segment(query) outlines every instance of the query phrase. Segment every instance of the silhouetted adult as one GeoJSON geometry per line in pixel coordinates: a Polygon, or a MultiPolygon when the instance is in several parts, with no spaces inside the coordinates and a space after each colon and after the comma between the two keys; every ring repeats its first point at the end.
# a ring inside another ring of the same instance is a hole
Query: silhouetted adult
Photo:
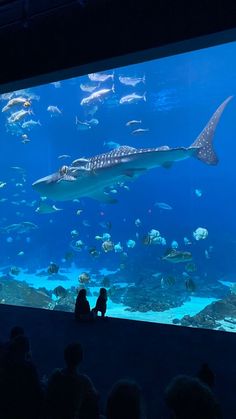
{"type": "Polygon", "coordinates": [[[9,348],[14,339],[18,336],[24,335],[24,329],[20,326],[14,326],[10,331],[9,339],[8,341],[1,344],[0,349],[0,368],[5,361],[5,358],[7,354],[9,348]]]}
{"type": "Polygon", "coordinates": [[[10,331],[10,337],[9,335],[10,341],[11,341],[17,337],[17,336],[21,336],[25,335],[25,333],[23,327],[19,326],[14,326],[10,331]]]}
{"type": "Polygon", "coordinates": [[[98,419],[99,415],[98,402],[98,395],[89,377],[78,372],[78,368],[83,358],[83,351],[81,345],[78,343],[72,343],[65,348],[64,355],[66,366],[64,369],[58,369],[54,371],[48,382],[46,394],[45,413],[45,417],[49,419],[76,419],[74,418],[98,419]]]}
{"type": "Polygon", "coordinates": [[[96,304],[96,305],[92,310],[97,316],[98,312],[101,312],[101,317],[105,318],[105,315],[107,307],[107,292],[105,288],[100,288],[100,293],[97,299],[96,304]]]}
{"type": "Polygon", "coordinates": [[[78,294],[76,301],[75,308],[75,319],[78,320],[91,320],[94,316],[90,309],[90,305],[87,299],[86,294],[86,289],[81,289],[78,294]]]}
{"type": "Polygon", "coordinates": [[[43,399],[43,395],[40,384],[36,368],[29,359],[30,347],[29,341],[27,337],[23,335],[20,335],[15,337],[9,345],[0,374],[0,396],[1,416],[5,419],[32,419],[40,417],[43,399]]]}
{"type": "Polygon", "coordinates": [[[141,391],[138,385],[134,382],[127,380],[121,380],[116,382],[112,388],[108,397],[106,409],[106,419],[143,419],[145,418],[143,405],[141,391]]]}
{"type": "Polygon", "coordinates": [[[179,375],[173,379],[168,386],[165,393],[167,406],[169,407],[175,419],[222,419],[222,415],[220,407],[209,387],[202,383],[199,379],[183,375],[179,375]]]}

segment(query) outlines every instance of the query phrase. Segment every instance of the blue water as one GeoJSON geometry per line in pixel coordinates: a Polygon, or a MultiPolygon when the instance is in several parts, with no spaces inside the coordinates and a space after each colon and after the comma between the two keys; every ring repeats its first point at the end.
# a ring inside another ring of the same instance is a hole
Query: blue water
{"type": "MultiPolygon", "coordinates": [[[[86,76],[61,81],[58,86],[53,83],[28,89],[24,92],[15,93],[13,97],[28,95],[32,97],[32,114],[23,119],[12,132],[11,124],[7,120],[12,112],[22,109],[22,105],[0,114],[0,154],[1,172],[0,181],[7,184],[0,189],[0,199],[7,198],[5,202],[0,202],[0,225],[3,229],[0,238],[0,266],[5,274],[8,268],[15,266],[33,273],[47,268],[52,261],[62,269],[73,269],[77,286],[77,270],[84,268],[95,276],[103,268],[119,272],[119,280],[129,283],[140,283],[145,295],[145,281],[156,272],[177,277],[176,281],[183,281],[183,293],[187,293],[184,286],[185,263],[171,264],[160,259],[174,240],[179,244],[178,251],[191,251],[196,269],[192,276],[197,288],[192,295],[212,298],[211,291],[201,291],[201,280],[213,286],[220,280],[236,282],[235,258],[236,254],[235,192],[236,176],[235,167],[236,139],[236,97],[227,105],[216,130],[214,145],[220,163],[216,166],[208,166],[193,158],[176,163],[170,169],[158,168],[147,172],[134,181],[126,183],[129,189],[117,188],[118,193],[113,196],[119,200],[115,205],[103,204],[85,197],[78,202],[48,202],[64,210],[49,214],[39,214],[35,211],[41,199],[31,186],[34,181],[56,171],[64,164],[69,164],[78,157],[90,157],[110,150],[106,144],[110,141],[138,148],[168,146],[189,146],[197,137],[219,105],[229,96],[236,93],[236,42],[224,45],[125,67],[114,69],[114,79],[100,84],[100,88],[111,88],[114,82],[115,93],[110,92],[103,101],[94,102],[92,106],[81,106],[80,101],[91,94],[81,91],[80,84],[92,83],[86,76]],[[102,251],[102,241],[97,241],[94,237],[108,231],[114,244],[120,242],[127,254],[102,251]],[[29,220],[40,228],[22,234],[4,231],[5,226],[29,220]],[[74,252],[74,261],[64,261],[65,253],[73,252],[71,232],[74,228],[80,232],[76,240],[81,239],[85,245],[81,252],[74,252]],[[143,239],[151,229],[158,229],[168,244],[144,246],[143,239]],[[120,98],[133,92],[142,95],[146,92],[147,101],[141,100],[136,104],[119,104],[120,98]],[[140,77],[145,76],[146,82],[133,87],[120,83],[119,76],[140,77]],[[100,123],[86,131],[80,131],[75,123],[76,115],[81,122],[95,117],[100,123]],[[208,230],[208,239],[196,241],[193,236],[193,231],[202,226],[208,230]],[[29,131],[22,129],[22,123],[30,119],[41,122],[29,131]],[[47,109],[50,105],[58,107],[62,114],[52,117],[47,109]],[[132,130],[141,127],[150,131],[138,136],[131,135],[132,130]],[[127,127],[125,123],[133,119],[142,121],[141,126],[127,127]],[[153,204],[163,202],[171,206],[172,210],[161,209],[153,204]],[[99,257],[93,259],[88,250],[94,247],[99,251],[99,257]],[[135,248],[127,248],[126,243],[130,238],[136,242],[135,248]],[[24,132],[31,141],[23,145],[22,136],[24,132]],[[98,106],[95,115],[87,114],[93,106],[98,106]],[[59,160],[58,155],[68,154],[72,158],[59,160]],[[109,223],[111,229],[101,228],[100,222],[109,223]],[[185,236],[193,243],[187,247],[184,243],[185,236]],[[24,168],[24,175],[12,166],[24,168]],[[142,224],[137,228],[134,221],[138,218],[142,224]],[[196,196],[196,189],[202,190],[202,196],[196,196]],[[83,209],[81,215],[76,215],[77,209],[83,209]]],[[[9,99],[3,95],[0,104],[3,109],[9,99]]],[[[113,69],[105,73],[111,74],[113,69]]]]}

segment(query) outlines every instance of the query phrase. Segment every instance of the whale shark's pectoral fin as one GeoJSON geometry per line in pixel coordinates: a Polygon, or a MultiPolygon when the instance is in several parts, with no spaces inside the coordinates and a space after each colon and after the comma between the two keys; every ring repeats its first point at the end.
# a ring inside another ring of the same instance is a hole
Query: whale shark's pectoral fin
{"type": "Polygon", "coordinates": [[[132,178],[139,175],[144,171],[148,169],[145,168],[129,168],[131,169],[126,169],[124,172],[124,174],[128,177],[132,178]]]}
{"type": "Polygon", "coordinates": [[[103,203],[111,204],[115,204],[119,201],[118,200],[113,198],[110,196],[106,194],[105,194],[103,190],[99,190],[101,191],[97,191],[88,196],[89,197],[93,199],[95,199],[103,203]]]}

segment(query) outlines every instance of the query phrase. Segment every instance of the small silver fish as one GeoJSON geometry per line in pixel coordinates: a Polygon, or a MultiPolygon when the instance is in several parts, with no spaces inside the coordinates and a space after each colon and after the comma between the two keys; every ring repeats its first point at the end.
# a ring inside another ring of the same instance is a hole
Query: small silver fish
{"type": "Polygon", "coordinates": [[[39,126],[41,126],[41,124],[39,120],[37,121],[31,119],[31,120],[26,121],[22,124],[22,128],[25,129],[29,130],[38,125],[39,126]]]}
{"type": "Polygon", "coordinates": [[[15,97],[9,100],[7,104],[2,108],[2,112],[5,112],[12,108],[13,106],[18,105],[23,105],[23,107],[25,103],[27,104],[29,103],[28,107],[29,105],[30,107],[30,103],[25,97],[21,97],[21,96],[19,97],[15,97]]]}
{"type": "Polygon", "coordinates": [[[131,134],[134,135],[141,135],[147,132],[149,132],[149,129],[148,128],[144,129],[145,128],[138,128],[140,129],[133,130],[131,134]]]}
{"type": "Polygon", "coordinates": [[[138,84],[141,83],[145,83],[145,75],[142,77],[131,77],[119,76],[119,82],[125,85],[130,85],[134,87],[138,84]]]}
{"type": "Polygon", "coordinates": [[[92,73],[88,74],[88,78],[92,81],[100,82],[104,82],[110,79],[113,80],[114,78],[114,71],[112,74],[100,73],[92,73]]]}
{"type": "Polygon", "coordinates": [[[127,122],[126,125],[127,127],[138,124],[141,124],[143,122],[140,120],[131,120],[127,122]]]}
{"type": "Polygon", "coordinates": [[[18,171],[24,173],[25,171],[25,169],[21,167],[17,166],[11,166],[10,168],[18,171]]]}
{"type": "Polygon", "coordinates": [[[87,121],[86,122],[91,126],[95,126],[99,124],[99,120],[95,118],[93,118],[87,121]]]}
{"type": "Polygon", "coordinates": [[[8,118],[7,119],[7,120],[9,124],[13,123],[18,122],[22,119],[26,117],[26,115],[28,115],[33,114],[32,110],[26,110],[22,109],[22,110],[12,113],[10,117],[8,118]]]}
{"type": "Polygon", "coordinates": [[[86,84],[82,84],[81,82],[80,87],[80,88],[82,91],[91,93],[99,87],[99,85],[86,84]]]}
{"type": "Polygon", "coordinates": [[[66,154],[62,155],[59,155],[58,158],[59,159],[71,158],[71,156],[66,154]]]}
{"type": "Polygon", "coordinates": [[[91,120],[81,121],[79,120],[77,116],[76,119],[76,125],[78,130],[88,130],[92,128],[93,127],[97,126],[99,124],[99,120],[95,118],[89,119],[91,120]]]}
{"type": "Polygon", "coordinates": [[[105,88],[98,91],[93,92],[90,96],[83,98],[80,103],[81,106],[85,105],[89,105],[89,104],[102,99],[109,93],[113,92],[114,93],[115,91],[114,84],[111,89],[109,89],[105,88]]]}
{"type": "Polygon", "coordinates": [[[157,202],[153,205],[160,207],[158,208],[166,210],[171,210],[173,209],[169,204],[162,202],[157,202]]]}
{"type": "Polygon", "coordinates": [[[22,144],[26,144],[30,142],[31,140],[28,138],[26,138],[21,141],[22,144]]]}
{"type": "Polygon", "coordinates": [[[122,97],[119,102],[121,104],[131,104],[139,102],[141,100],[145,101],[146,103],[146,91],[143,95],[139,95],[135,93],[130,94],[122,97]]]}
{"type": "Polygon", "coordinates": [[[50,116],[54,115],[58,115],[62,114],[62,111],[56,106],[50,105],[47,107],[47,111],[52,115],[50,116]]]}
{"type": "Polygon", "coordinates": [[[84,122],[79,120],[77,116],[76,115],[76,120],[75,122],[77,129],[81,131],[85,131],[91,129],[91,127],[89,123],[85,121],[84,122]]]}

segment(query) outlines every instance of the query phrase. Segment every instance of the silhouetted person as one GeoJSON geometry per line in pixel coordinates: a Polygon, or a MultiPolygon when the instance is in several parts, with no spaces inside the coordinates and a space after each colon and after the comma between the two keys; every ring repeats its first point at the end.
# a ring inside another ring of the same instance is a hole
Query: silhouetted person
{"type": "Polygon", "coordinates": [[[141,391],[138,385],[134,382],[127,380],[121,380],[115,383],[108,396],[107,404],[106,409],[106,419],[141,419],[145,418],[143,410],[143,407],[141,391]]]}
{"type": "Polygon", "coordinates": [[[98,312],[101,312],[101,315],[104,319],[107,307],[107,292],[105,288],[100,288],[100,293],[97,299],[96,304],[96,305],[92,310],[97,316],[98,312]]]}
{"type": "Polygon", "coordinates": [[[181,375],[174,378],[170,383],[166,390],[166,402],[172,413],[174,419],[222,419],[222,415],[220,407],[209,387],[202,383],[199,379],[183,375],[181,375]]]}
{"type": "Polygon", "coordinates": [[[23,336],[24,334],[24,329],[20,326],[14,326],[10,331],[9,340],[6,342],[1,344],[0,351],[0,366],[5,362],[5,358],[9,348],[14,339],[18,336],[23,336]]]}
{"type": "Polygon", "coordinates": [[[4,419],[34,419],[40,417],[43,399],[43,395],[36,368],[29,359],[30,347],[29,341],[27,337],[23,335],[20,335],[15,337],[9,345],[1,371],[0,378],[0,398],[1,414],[4,419]]]}
{"type": "Polygon", "coordinates": [[[213,371],[210,368],[207,363],[203,363],[197,375],[197,376],[200,380],[202,382],[207,385],[212,389],[214,387],[215,379],[215,375],[213,371]]]}
{"type": "Polygon", "coordinates": [[[96,419],[98,418],[98,395],[89,377],[78,372],[78,368],[83,358],[83,351],[81,345],[78,343],[72,343],[67,346],[64,351],[64,359],[67,366],[63,369],[58,369],[54,371],[48,382],[46,394],[45,413],[45,417],[49,419],[73,419],[77,418],[96,419]],[[87,417],[85,414],[86,410],[88,412],[87,417]]]}
{"type": "Polygon", "coordinates": [[[17,337],[17,336],[21,336],[25,335],[24,330],[21,326],[14,326],[10,331],[10,341],[11,341],[17,337]]]}
{"type": "Polygon", "coordinates": [[[75,307],[75,319],[78,320],[91,320],[94,316],[90,309],[90,305],[87,299],[86,294],[86,288],[85,290],[84,288],[80,290],[77,297],[75,307]]]}

